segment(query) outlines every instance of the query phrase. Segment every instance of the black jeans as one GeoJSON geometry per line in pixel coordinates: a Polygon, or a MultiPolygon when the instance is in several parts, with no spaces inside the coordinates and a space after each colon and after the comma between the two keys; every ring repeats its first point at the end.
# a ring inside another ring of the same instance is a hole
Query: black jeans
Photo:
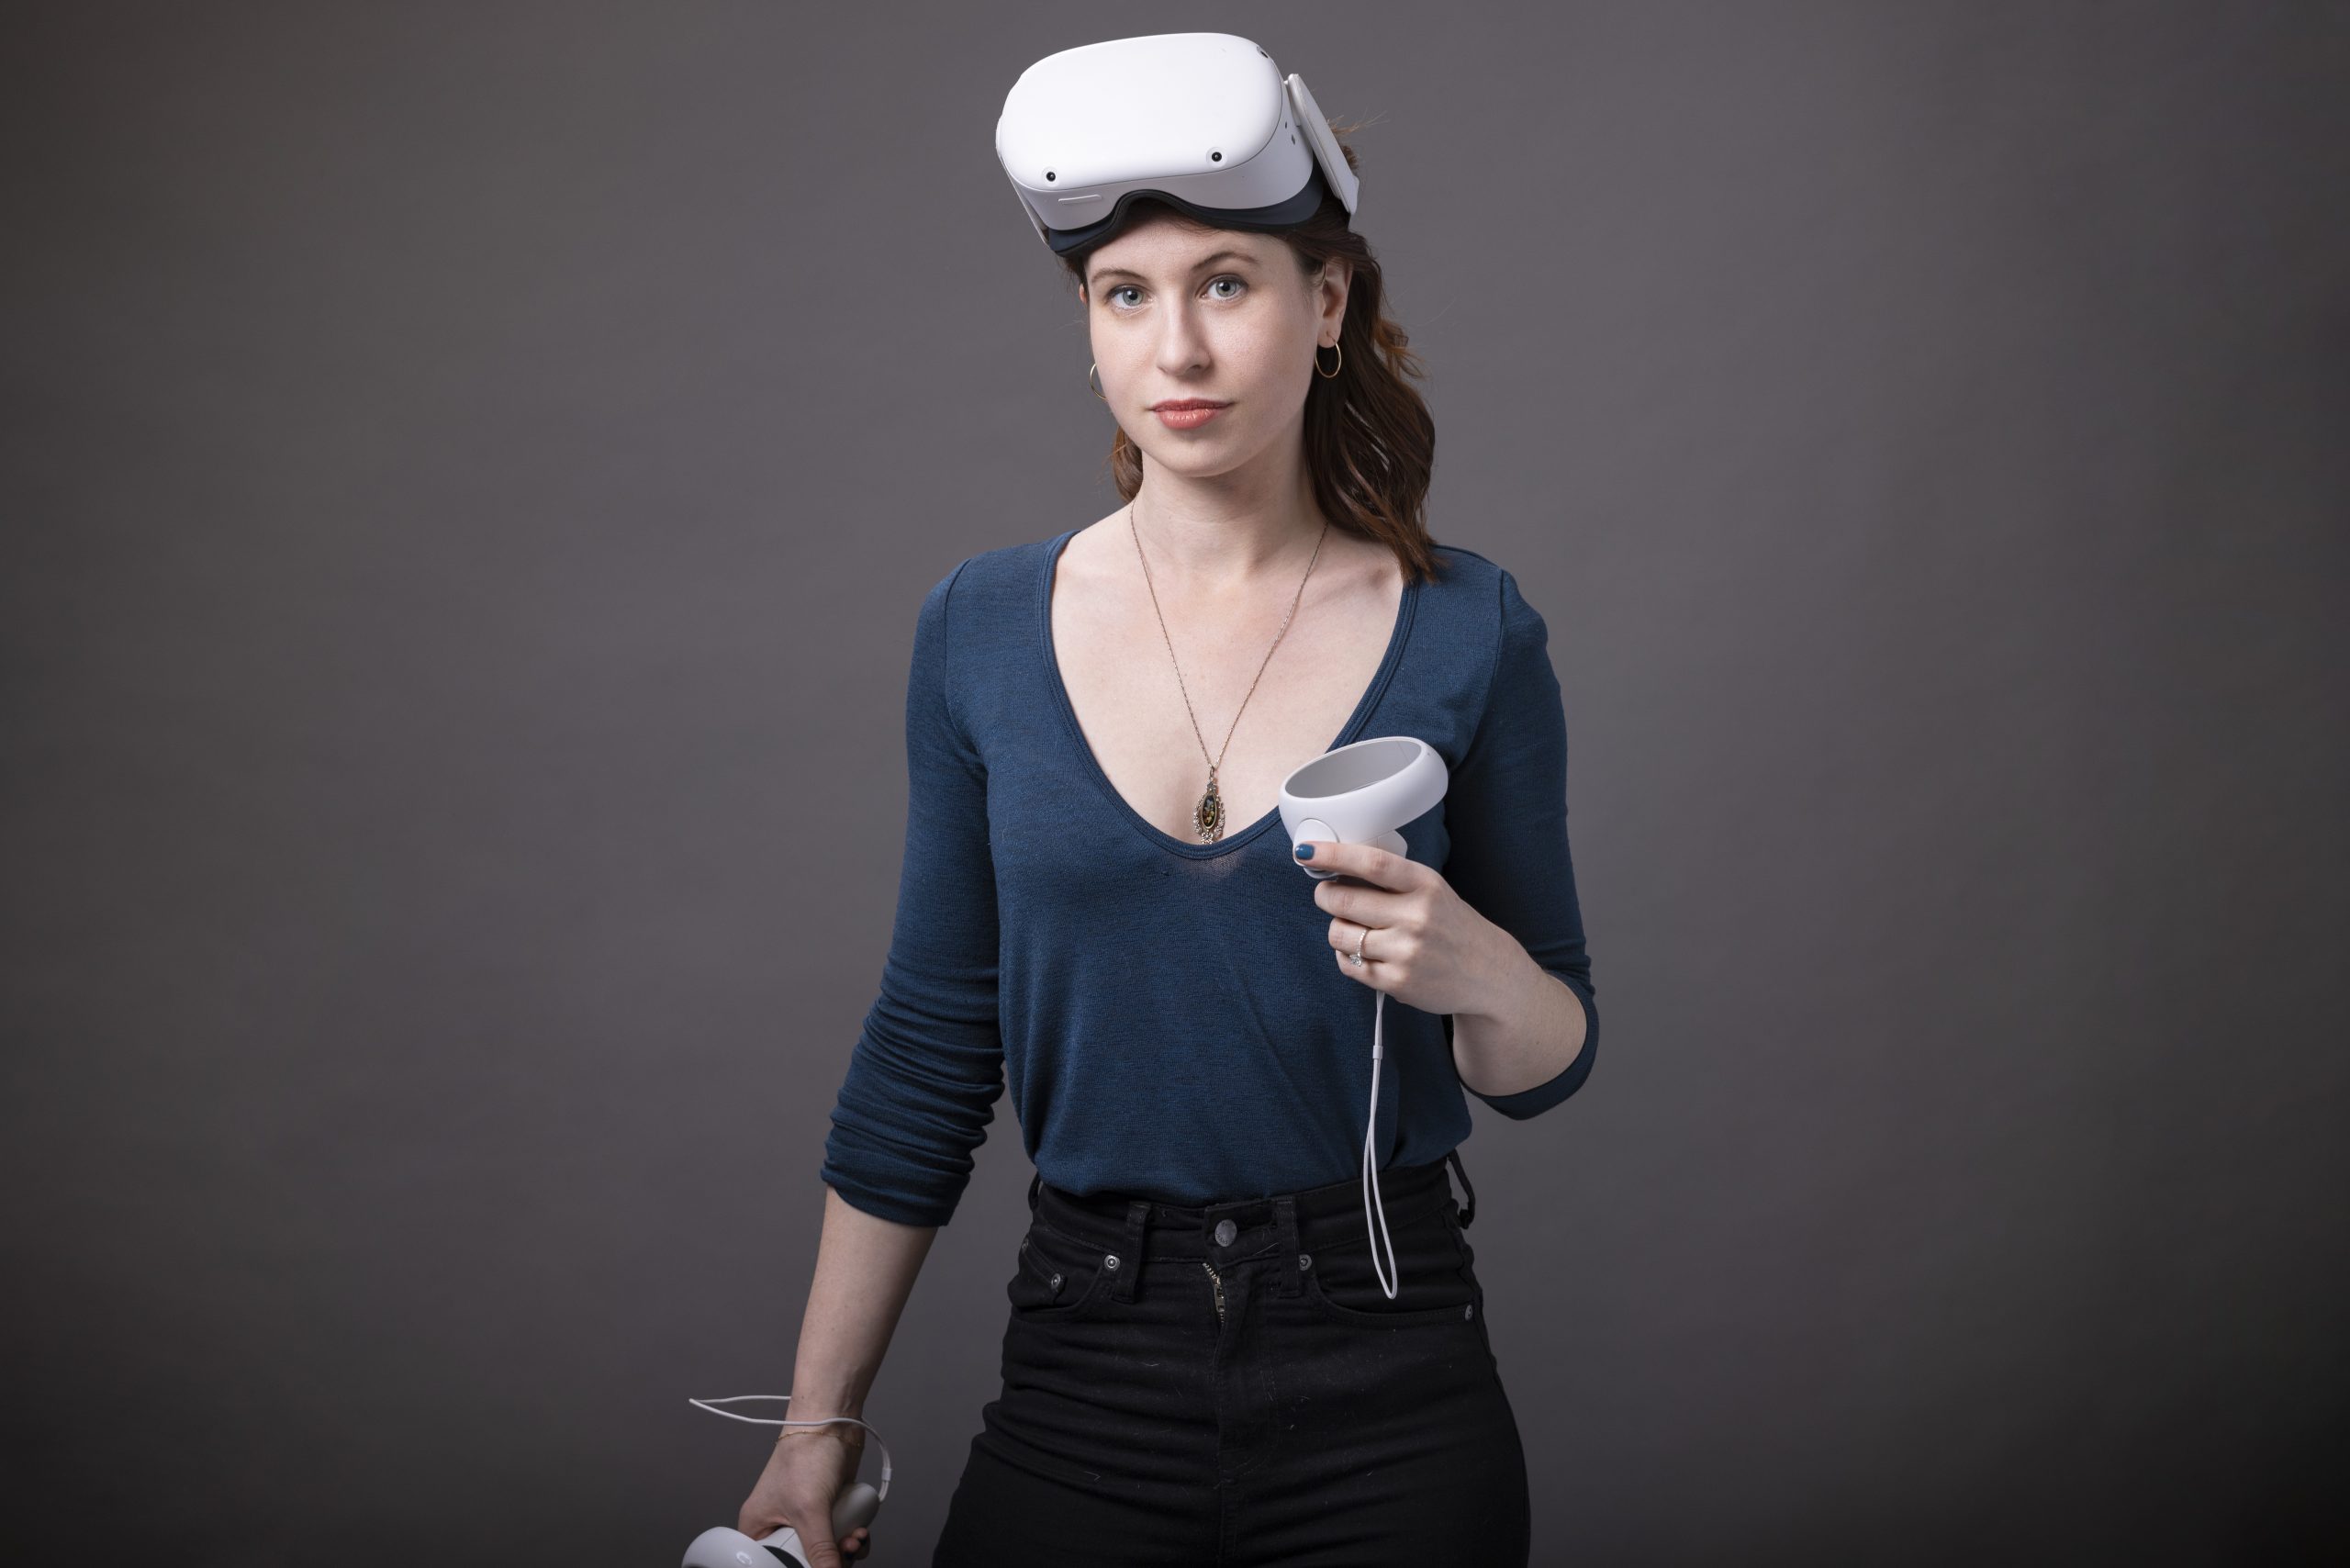
{"type": "Polygon", "coordinates": [[[1396,1261],[1391,1301],[1374,1275],[1360,1179],[1292,1193],[1195,1207],[1114,1195],[1079,1197],[1032,1181],[1032,1221],[1010,1282],[1001,1396],[986,1405],[932,1562],[934,1568],[1159,1564],[1348,1568],[1460,1562],[1523,1566],[1529,1555],[1529,1495],[1520,1436],[1490,1347],[1483,1292],[1464,1233],[1474,1214],[1455,1202],[1445,1177],[1446,1160],[1380,1171],[1381,1202],[1396,1261]]]}

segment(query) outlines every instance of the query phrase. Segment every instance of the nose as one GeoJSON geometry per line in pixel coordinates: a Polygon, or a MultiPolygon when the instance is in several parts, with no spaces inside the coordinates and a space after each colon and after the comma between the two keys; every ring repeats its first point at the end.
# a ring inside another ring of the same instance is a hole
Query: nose
{"type": "Polygon", "coordinates": [[[1171,379],[1186,378],[1206,364],[1205,337],[1193,317],[1188,301],[1164,312],[1158,356],[1160,370],[1171,379]]]}

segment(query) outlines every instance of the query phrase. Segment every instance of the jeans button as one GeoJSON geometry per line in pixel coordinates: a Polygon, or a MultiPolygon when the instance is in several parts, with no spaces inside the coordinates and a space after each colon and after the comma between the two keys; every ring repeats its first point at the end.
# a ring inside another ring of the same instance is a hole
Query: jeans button
{"type": "Polygon", "coordinates": [[[1219,1246],[1230,1246],[1237,1234],[1237,1226],[1233,1221],[1227,1218],[1219,1222],[1214,1230],[1214,1239],[1219,1246]]]}

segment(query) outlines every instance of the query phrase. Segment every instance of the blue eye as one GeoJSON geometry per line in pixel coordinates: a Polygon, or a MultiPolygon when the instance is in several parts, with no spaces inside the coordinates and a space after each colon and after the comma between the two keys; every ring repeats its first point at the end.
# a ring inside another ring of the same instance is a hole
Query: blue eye
{"type": "MultiPolygon", "coordinates": [[[[1139,292],[1136,285],[1114,286],[1102,296],[1105,302],[1116,308],[1120,295],[1139,292]]],[[[1245,291],[1248,286],[1245,281],[1233,274],[1220,274],[1206,286],[1213,290],[1218,284],[1228,283],[1236,285],[1239,290],[1245,291]]],[[[1237,294],[1225,294],[1214,297],[1225,303],[1238,297],[1237,294]]]]}

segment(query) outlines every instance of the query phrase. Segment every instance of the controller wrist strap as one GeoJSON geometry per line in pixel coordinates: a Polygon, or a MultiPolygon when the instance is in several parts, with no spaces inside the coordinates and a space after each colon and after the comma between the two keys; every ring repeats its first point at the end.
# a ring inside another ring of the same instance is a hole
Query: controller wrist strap
{"type": "Polygon", "coordinates": [[[888,1448],[877,1430],[860,1418],[841,1417],[796,1420],[754,1417],[715,1407],[722,1405],[749,1400],[778,1400],[788,1402],[792,1395],[744,1394],[710,1399],[689,1398],[689,1403],[716,1414],[742,1421],[782,1427],[809,1427],[842,1423],[857,1425],[873,1433],[881,1451],[881,1465],[876,1501],[885,1498],[890,1481],[892,1467],[888,1448]]]}

